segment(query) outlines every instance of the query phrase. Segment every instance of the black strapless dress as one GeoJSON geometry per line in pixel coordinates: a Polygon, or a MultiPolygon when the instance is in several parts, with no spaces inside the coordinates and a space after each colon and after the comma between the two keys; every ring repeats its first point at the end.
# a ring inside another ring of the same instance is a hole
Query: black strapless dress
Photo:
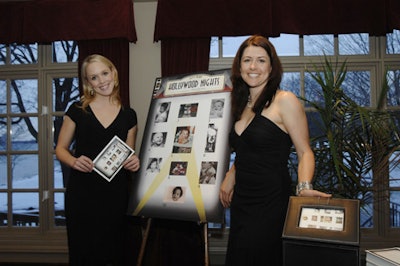
{"type": "Polygon", "coordinates": [[[226,260],[226,265],[251,266],[282,265],[282,242],[281,238],[289,197],[291,193],[291,179],[288,172],[288,159],[292,143],[289,136],[270,120],[260,114],[257,114],[240,136],[232,129],[230,136],[230,142],[236,153],[235,163],[236,169],[236,181],[233,198],[231,204],[231,223],[227,255],[226,260]]]}

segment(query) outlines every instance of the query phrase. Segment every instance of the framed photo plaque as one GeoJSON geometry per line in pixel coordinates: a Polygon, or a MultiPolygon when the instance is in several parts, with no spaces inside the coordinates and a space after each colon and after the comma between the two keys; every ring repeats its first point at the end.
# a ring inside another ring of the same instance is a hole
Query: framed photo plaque
{"type": "Polygon", "coordinates": [[[359,244],[359,200],[344,199],[313,197],[298,197],[292,196],[289,200],[288,209],[282,237],[287,238],[310,240],[317,240],[325,242],[335,242],[343,244],[355,245],[359,244]]]}

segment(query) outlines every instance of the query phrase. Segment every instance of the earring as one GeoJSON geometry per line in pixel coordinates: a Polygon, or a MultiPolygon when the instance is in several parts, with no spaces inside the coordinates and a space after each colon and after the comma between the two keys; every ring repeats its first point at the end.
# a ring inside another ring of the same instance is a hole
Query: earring
{"type": "Polygon", "coordinates": [[[90,89],[89,92],[90,96],[94,96],[94,92],[95,93],[93,89],[90,89]]]}

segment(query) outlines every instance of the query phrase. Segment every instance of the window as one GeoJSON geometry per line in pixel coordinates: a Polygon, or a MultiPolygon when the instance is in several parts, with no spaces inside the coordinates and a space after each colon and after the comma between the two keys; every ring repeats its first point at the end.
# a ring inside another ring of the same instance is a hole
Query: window
{"type": "MultiPolygon", "coordinates": [[[[387,96],[387,108],[397,114],[397,122],[400,126],[400,75],[400,31],[395,31],[385,37],[371,37],[366,34],[322,35],[303,36],[283,34],[277,38],[270,38],[280,57],[283,65],[284,73],[281,85],[283,89],[292,91],[297,95],[309,99],[320,101],[320,88],[311,77],[307,70],[320,66],[323,62],[325,56],[338,59],[339,63],[346,61],[348,70],[343,86],[344,91],[361,106],[375,108],[381,90],[385,75],[388,81],[389,89],[387,96]]],[[[388,180],[386,190],[375,190],[377,195],[370,191],[364,195],[367,204],[361,210],[360,218],[363,231],[373,235],[386,234],[392,230],[400,227],[400,191],[399,152],[392,154],[392,162],[386,175],[374,178],[388,180]],[[389,193],[386,201],[379,201],[385,193],[389,193]],[[382,213],[386,214],[386,218],[382,219],[382,213]]],[[[210,57],[210,70],[222,68],[230,68],[236,51],[246,36],[234,38],[212,38],[210,57]]],[[[309,117],[310,135],[316,134],[318,129],[312,126],[311,118],[313,114],[313,109],[306,105],[306,111],[309,117]]],[[[365,177],[373,187],[374,176],[370,175],[365,177]]]]}
{"type": "Polygon", "coordinates": [[[62,167],[55,157],[54,149],[64,112],[73,101],[79,99],[77,65],[78,51],[76,42],[68,41],[61,41],[46,45],[31,44],[27,45],[0,45],[0,193],[0,230],[5,239],[15,239],[15,227],[19,228],[18,234],[29,234],[36,233],[33,239],[39,241],[46,241],[49,232],[57,232],[57,228],[65,226],[64,205],[64,188],[62,167]]]}

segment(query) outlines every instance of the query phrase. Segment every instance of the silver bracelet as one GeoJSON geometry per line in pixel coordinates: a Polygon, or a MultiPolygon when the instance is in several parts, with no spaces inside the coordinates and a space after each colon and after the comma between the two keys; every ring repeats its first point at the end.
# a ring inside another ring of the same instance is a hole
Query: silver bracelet
{"type": "Polygon", "coordinates": [[[299,194],[302,192],[300,191],[307,190],[311,190],[313,189],[313,185],[309,182],[307,181],[303,181],[305,182],[299,182],[296,187],[296,195],[299,196],[299,194]]]}

